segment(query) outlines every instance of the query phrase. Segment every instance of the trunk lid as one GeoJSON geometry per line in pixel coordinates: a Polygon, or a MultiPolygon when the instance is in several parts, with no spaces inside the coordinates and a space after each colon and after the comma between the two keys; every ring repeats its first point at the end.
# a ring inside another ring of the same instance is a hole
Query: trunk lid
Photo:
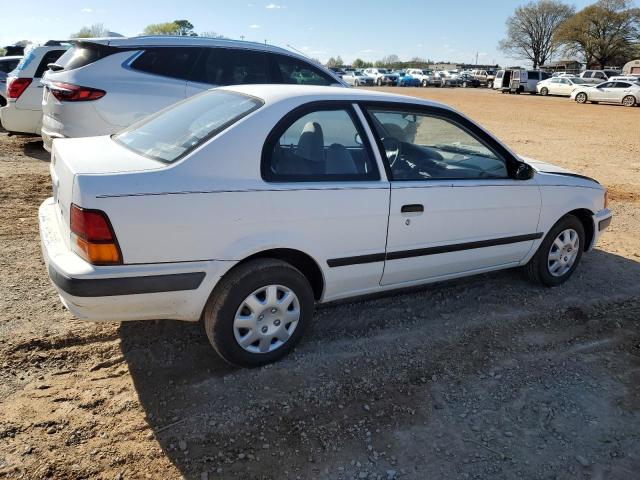
{"type": "Polygon", "coordinates": [[[54,200],[57,206],[57,212],[65,241],[69,244],[70,207],[72,203],[77,203],[81,196],[78,190],[78,175],[93,175],[127,173],[159,169],[167,167],[163,163],[137,154],[116,143],[108,136],[71,139],[56,139],[53,144],[50,170],[54,200]]]}

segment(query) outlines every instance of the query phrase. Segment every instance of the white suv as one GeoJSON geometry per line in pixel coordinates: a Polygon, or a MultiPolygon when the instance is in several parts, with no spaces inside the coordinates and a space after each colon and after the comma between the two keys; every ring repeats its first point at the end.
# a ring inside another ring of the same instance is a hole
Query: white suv
{"type": "Polygon", "coordinates": [[[43,125],[42,132],[45,148],[50,149],[53,138],[96,136],[115,133],[125,127],[180,100],[215,86],[238,84],[265,84],[274,83],[347,86],[344,82],[333,73],[305,57],[280,48],[252,42],[186,37],[140,37],[81,41],[58,61],[42,80],[46,87],[43,97],[43,125]]]}
{"type": "Polygon", "coordinates": [[[26,51],[24,56],[15,69],[11,71],[6,79],[6,96],[7,104],[0,109],[0,119],[4,128],[12,133],[40,135],[42,116],[42,86],[40,79],[50,63],[54,62],[72,45],[68,42],[50,41],[43,46],[36,46],[26,51]]]}

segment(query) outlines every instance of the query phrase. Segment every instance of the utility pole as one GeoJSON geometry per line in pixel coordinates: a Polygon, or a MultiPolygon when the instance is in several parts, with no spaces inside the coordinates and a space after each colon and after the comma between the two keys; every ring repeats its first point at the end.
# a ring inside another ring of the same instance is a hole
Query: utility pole
{"type": "Polygon", "coordinates": [[[240,39],[243,40],[245,39],[245,36],[244,35],[240,35],[240,39]]]}
{"type": "Polygon", "coordinates": [[[475,64],[476,68],[478,64],[478,54],[479,56],[478,52],[476,52],[475,64]]]}

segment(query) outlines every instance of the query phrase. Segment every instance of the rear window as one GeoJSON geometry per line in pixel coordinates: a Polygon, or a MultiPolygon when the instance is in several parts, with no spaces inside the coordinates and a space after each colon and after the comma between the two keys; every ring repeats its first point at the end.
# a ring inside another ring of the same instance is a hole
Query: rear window
{"type": "Polygon", "coordinates": [[[193,47],[163,47],[147,49],[131,63],[131,68],[152,74],[182,79],[187,79],[198,55],[200,49],[193,47]]]}
{"type": "Polygon", "coordinates": [[[277,66],[277,70],[281,77],[281,82],[285,84],[296,84],[307,85],[328,86],[339,82],[327,74],[309,64],[294,58],[281,55],[274,55],[277,66]]]}
{"type": "Polygon", "coordinates": [[[40,62],[34,74],[34,78],[41,78],[44,72],[48,69],[47,65],[56,62],[65,52],[65,50],[51,50],[46,52],[40,62]]]}
{"type": "Polygon", "coordinates": [[[108,56],[119,50],[98,44],[79,44],[68,50],[61,56],[55,60],[51,61],[47,63],[55,63],[61,66],[65,70],[72,70],[83,67],[108,56]]]}
{"type": "Polygon", "coordinates": [[[178,103],[173,106],[129,127],[112,137],[115,141],[139,154],[167,163],[175,162],[204,142],[224,130],[261,106],[263,102],[255,97],[219,90],[210,90],[178,103]]]}
{"type": "Polygon", "coordinates": [[[0,72],[8,73],[15,69],[18,64],[20,60],[18,59],[14,59],[16,60],[12,60],[4,61],[0,62],[0,72]]]}

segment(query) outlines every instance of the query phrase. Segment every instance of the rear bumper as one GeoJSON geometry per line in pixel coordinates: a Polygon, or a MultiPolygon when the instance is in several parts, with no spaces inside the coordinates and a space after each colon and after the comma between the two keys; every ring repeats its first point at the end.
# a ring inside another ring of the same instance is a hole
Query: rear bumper
{"type": "Polygon", "coordinates": [[[52,197],[42,203],[39,210],[39,220],[42,254],[49,276],[63,303],[76,317],[92,321],[112,321],[166,319],[197,321],[212,291],[220,277],[237,262],[210,261],[110,266],[95,266],[86,262],[69,249],[61,235],[55,210],[57,206],[52,197]]]}
{"type": "Polygon", "coordinates": [[[41,129],[41,136],[43,140],[43,145],[45,149],[49,152],[51,152],[52,145],[54,138],[66,138],[62,134],[49,130],[43,125],[41,129]]]}
{"type": "Polygon", "coordinates": [[[42,121],[42,111],[34,110],[29,110],[19,109],[15,107],[15,102],[10,102],[5,106],[0,109],[0,122],[5,130],[16,133],[33,134],[40,134],[40,132],[42,121]]]}

